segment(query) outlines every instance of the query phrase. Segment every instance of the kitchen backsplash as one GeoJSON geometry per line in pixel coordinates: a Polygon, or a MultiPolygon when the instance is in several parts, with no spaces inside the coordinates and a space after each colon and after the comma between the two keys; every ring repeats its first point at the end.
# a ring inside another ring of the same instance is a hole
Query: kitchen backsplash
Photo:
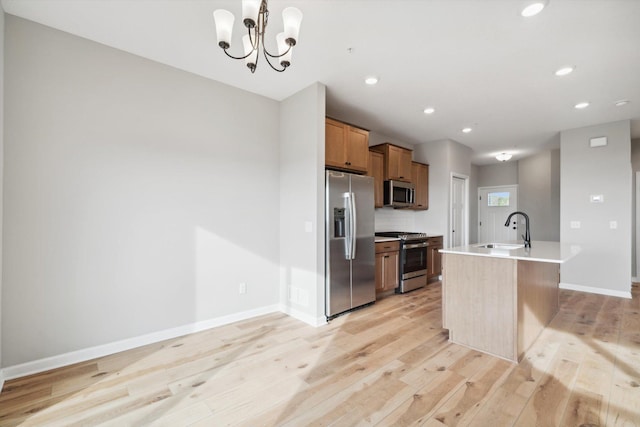
{"type": "Polygon", "coordinates": [[[394,231],[414,231],[415,227],[415,211],[387,208],[375,209],[375,232],[394,231]]]}

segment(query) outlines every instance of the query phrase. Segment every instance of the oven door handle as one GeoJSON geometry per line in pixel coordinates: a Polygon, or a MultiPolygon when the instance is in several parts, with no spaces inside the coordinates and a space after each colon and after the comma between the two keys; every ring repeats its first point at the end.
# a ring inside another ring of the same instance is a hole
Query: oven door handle
{"type": "Polygon", "coordinates": [[[427,242],[421,242],[423,243],[407,244],[403,245],[402,248],[405,249],[423,248],[429,246],[429,243],[427,242]]]}

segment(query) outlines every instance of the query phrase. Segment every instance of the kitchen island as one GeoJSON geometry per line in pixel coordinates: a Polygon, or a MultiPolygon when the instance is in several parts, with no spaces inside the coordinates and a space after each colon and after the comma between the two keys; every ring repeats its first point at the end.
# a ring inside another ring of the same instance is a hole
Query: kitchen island
{"type": "Polygon", "coordinates": [[[579,252],[580,248],[555,242],[533,241],[530,249],[514,243],[464,246],[441,250],[443,257],[443,277],[442,288],[443,310],[443,327],[449,330],[449,341],[515,362],[519,361],[525,352],[558,311],[559,266],[579,252]]]}

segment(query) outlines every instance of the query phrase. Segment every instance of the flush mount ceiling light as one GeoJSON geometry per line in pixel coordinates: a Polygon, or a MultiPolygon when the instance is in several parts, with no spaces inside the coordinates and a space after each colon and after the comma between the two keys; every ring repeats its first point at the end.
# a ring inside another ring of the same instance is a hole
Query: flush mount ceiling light
{"type": "Polygon", "coordinates": [[[620,100],[618,101],[617,101],[613,104],[617,107],[621,107],[626,105],[630,103],[630,101],[628,100],[620,100]]]}
{"type": "Polygon", "coordinates": [[[429,107],[425,108],[423,112],[424,112],[424,113],[429,115],[434,113],[435,111],[436,110],[432,107],[429,107]]]}
{"type": "Polygon", "coordinates": [[[365,83],[368,85],[373,85],[377,84],[379,80],[377,77],[373,76],[370,76],[365,78],[365,83]]]}
{"type": "Polygon", "coordinates": [[[224,51],[226,55],[234,59],[244,59],[248,68],[254,73],[257,66],[260,50],[272,69],[282,73],[291,63],[292,49],[297,43],[302,15],[301,11],[294,7],[288,7],[283,10],[284,31],[276,35],[278,54],[272,54],[265,48],[264,37],[268,22],[269,12],[267,6],[267,0],[242,0],[243,25],[247,28],[247,34],[242,37],[244,56],[233,56],[227,51],[230,47],[234,18],[232,13],[224,9],[215,10],[213,14],[218,44],[224,51]],[[281,69],[275,67],[269,58],[279,60],[281,69]]]}
{"type": "Polygon", "coordinates": [[[574,108],[579,109],[584,109],[588,107],[590,105],[589,102],[580,102],[575,105],[574,108]]]}
{"type": "Polygon", "coordinates": [[[521,16],[526,17],[530,17],[534,16],[538,14],[543,10],[546,5],[546,2],[540,1],[537,1],[533,2],[529,2],[527,6],[523,8],[521,12],[521,16]]]}
{"type": "Polygon", "coordinates": [[[462,129],[462,132],[465,133],[470,133],[472,130],[472,128],[468,127],[466,127],[462,129]]]}
{"type": "Polygon", "coordinates": [[[504,162],[509,160],[512,158],[512,154],[506,153],[502,153],[498,155],[497,154],[496,159],[499,161],[504,162]]]}
{"type": "Polygon", "coordinates": [[[557,70],[555,73],[556,76],[565,76],[571,73],[575,70],[575,67],[571,66],[566,66],[568,67],[563,67],[557,70]]]}

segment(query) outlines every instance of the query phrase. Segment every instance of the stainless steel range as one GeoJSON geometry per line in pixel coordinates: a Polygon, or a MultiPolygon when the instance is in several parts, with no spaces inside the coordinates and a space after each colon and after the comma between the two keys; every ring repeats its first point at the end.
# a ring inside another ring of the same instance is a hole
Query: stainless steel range
{"type": "Polygon", "coordinates": [[[383,237],[394,237],[400,239],[400,257],[399,280],[400,284],[395,293],[404,293],[426,286],[427,282],[427,259],[428,235],[424,233],[398,232],[376,232],[375,235],[383,237]]]}

